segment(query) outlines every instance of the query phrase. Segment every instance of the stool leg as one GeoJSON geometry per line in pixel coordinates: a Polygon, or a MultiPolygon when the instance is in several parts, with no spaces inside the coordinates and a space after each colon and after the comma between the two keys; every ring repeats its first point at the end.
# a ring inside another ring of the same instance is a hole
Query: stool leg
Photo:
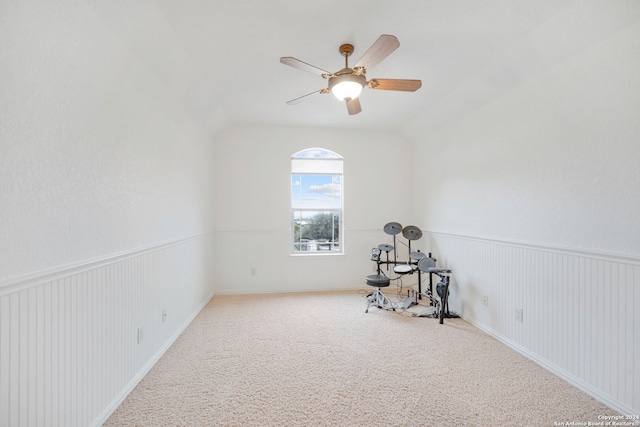
{"type": "Polygon", "coordinates": [[[373,301],[377,301],[377,297],[375,291],[373,292],[367,296],[367,306],[365,312],[366,313],[368,313],[368,310],[373,301]]]}
{"type": "Polygon", "coordinates": [[[381,308],[385,308],[385,304],[387,304],[394,312],[395,310],[395,309],[392,304],[388,297],[385,295],[380,291],[379,292],[379,307],[381,308]]]}
{"type": "Polygon", "coordinates": [[[392,310],[395,311],[395,309],[392,304],[388,297],[382,293],[379,287],[377,287],[372,294],[367,297],[367,305],[365,313],[368,313],[368,310],[371,305],[375,305],[376,307],[384,309],[389,309],[385,306],[391,307],[392,310]]]}
{"type": "Polygon", "coordinates": [[[375,289],[371,294],[367,296],[367,306],[365,312],[366,313],[368,313],[368,310],[371,305],[374,304],[378,306],[379,297],[378,292],[379,294],[379,288],[375,288],[375,289]]]}

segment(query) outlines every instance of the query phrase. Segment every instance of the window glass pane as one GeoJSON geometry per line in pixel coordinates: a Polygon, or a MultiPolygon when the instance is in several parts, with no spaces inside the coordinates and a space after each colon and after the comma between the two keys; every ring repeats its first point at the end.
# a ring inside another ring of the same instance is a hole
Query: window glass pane
{"type": "Polygon", "coordinates": [[[299,251],[303,252],[310,251],[340,251],[340,212],[294,210],[293,232],[294,238],[294,251],[299,251]]]}
{"type": "Polygon", "coordinates": [[[342,157],[336,153],[331,151],[319,148],[311,148],[295,153],[291,158],[296,158],[319,159],[329,159],[327,158],[341,159],[342,157]]]}
{"type": "Polygon", "coordinates": [[[292,174],[292,208],[299,208],[324,209],[342,209],[342,175],[294,174],[292,174]]]}

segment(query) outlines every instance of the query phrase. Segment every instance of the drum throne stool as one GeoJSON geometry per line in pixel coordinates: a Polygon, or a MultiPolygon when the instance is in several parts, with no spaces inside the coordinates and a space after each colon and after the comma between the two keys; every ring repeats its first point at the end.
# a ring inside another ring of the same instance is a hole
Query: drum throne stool
{"type": "Polygon", "coordinates": [[[375,289],[371,294],[367,295],[367,307],[364,313],[367,313],[370,306],[374,305],[374,306],[388,310],[390,309],[395,311],[395,309],[387,296],[383,294],[380,288],[387,287],[390,285],[390,279],[383,275],[377,274],[375,275],[370,275],[366,277],[366,284],[375,288],[375,289]]]}

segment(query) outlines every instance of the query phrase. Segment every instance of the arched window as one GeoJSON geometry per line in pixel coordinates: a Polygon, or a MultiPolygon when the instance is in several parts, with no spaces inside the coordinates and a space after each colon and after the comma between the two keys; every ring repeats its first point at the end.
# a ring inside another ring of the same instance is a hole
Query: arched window
{"type": "Polygon", "coordinates": [[[292,223],[292,254],[298,254],[343,253],[343,158],[336,153],[320,148],[311,148],[295,153],[291,159],[291,201],[292,223]]]}

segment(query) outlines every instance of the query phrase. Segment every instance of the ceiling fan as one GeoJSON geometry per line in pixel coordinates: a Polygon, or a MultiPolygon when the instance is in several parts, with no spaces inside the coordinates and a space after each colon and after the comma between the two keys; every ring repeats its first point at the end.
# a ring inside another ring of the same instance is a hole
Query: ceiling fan
{"type": "Polygon", "coordinates": [[[319,68],[292,57],[280,57],[280,63],[305,71],[317,74],[328,80],[328,87],[294,99],[287,102],[288,105],[293,105],[305,100],[312,95],[332,93],[340,100],[345,102],[349,115],[354,115],[363,111],[358,97],[365,86],[371,89],[414,92],[421,87],[421,80],[391,79],[373,78],[367,82],[365,74],[400,46],[399,41],[395,36],[382,34],[364,54],[353,68],[349,67],[348,60],[354,49],[353,44],[343,44],[339,47],[339,51],[345,58],[345,68],[333,73],[319,68]]]}

